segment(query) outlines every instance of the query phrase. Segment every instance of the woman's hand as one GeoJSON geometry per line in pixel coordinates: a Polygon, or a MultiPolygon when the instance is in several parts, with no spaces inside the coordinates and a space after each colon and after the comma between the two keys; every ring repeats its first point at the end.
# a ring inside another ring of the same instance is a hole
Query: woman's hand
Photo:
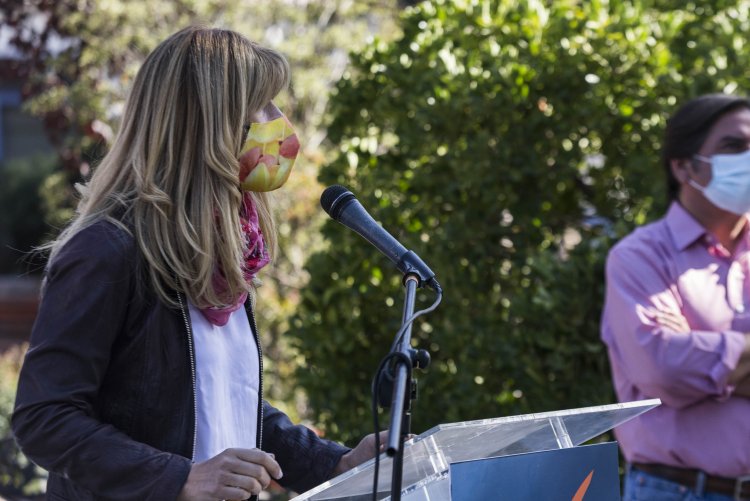
{"type": "MultiPolygon", "coordinates": [[[[366,436],[359,442],[357,446],[342,457],[334,469],[333,474],[335,476],[339,475],[372,458],[375,456],[375,450],[376,436],[374,433],[366,436]]],[[[380,447],[378,453],[382,453],[385,449],[388,438],[388,430],[379,432],[379,437],[380,447]]],[[[410,433],[405,440],[410,440],[416,436],[410,433]]]]}
{"type": "Polygon", "coordinates": [[[258,494],[269,485],[271,478],[280,479],[283,475],[280,467],[273,456],[258,449],[228,449],[218,455],[204,462],[193,464],[185,484],[178,497],[178,501],[244,500],[253,495],[258,494]]]}

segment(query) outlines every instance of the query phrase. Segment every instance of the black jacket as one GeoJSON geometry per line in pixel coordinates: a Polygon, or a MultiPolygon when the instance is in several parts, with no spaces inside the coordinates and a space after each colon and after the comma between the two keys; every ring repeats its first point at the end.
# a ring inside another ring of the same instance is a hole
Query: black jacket
{"type": "MultiPolygon", "coordinates": [[[[33,461],[50,472],[47,488],[47,498],[75,501],[98,500],[175,500],[188,475],[195,446],[195,368],[191,327],[184,296],[176,295],[183,308],[168,308],[151,290],[143,287],[143,261],[134,239],[111,222],[99,222],[79,232],[61,249],[48,271],[44,293],[20,376],[12,427],[21,450],[33,461]]],[[[274,454],[284,473],[280,483],[301,493],[328,479],[338,461],[348,449],[317,437],[310,429],[292,424],[286,415],[262,400],[262,376],[258,409],[247,409],[258,414],[258,447],[274,454]]],[[[246,310],[258,342],[253,314],[248,303],[246,310]]]]}

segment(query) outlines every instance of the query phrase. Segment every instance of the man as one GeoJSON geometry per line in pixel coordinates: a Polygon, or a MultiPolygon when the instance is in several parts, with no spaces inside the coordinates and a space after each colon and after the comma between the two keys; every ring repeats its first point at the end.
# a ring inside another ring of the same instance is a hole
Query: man
{"type": "Polygon", "coordinates": [[[664,218],[636,230],[611,249],[606,266],[607,289],[602,321],[602,337],[608,349],[616,392],[621,402],[660,397],[662,405],[619,427],[615,432],[628,465],[624,486],[624,500],[715,500],[750,499],[750,306],[750,235],[747,214],[750,210],[750,100],[726,95],[704,95],[687,103],[668,121],[662,155],[668,182],[671,204],[664,218]]]}

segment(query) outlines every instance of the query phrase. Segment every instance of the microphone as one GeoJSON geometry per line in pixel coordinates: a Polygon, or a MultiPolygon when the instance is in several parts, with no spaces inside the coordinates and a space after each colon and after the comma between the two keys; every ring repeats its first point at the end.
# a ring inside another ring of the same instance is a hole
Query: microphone
{"type": "Polygon", "coordinates": [[[325,189],[321,196],[320,203],[325,212],[333,219],[353,230],[368,241],[393,262],[400,271],[406,275],[412,275],[417,277],[419,286],[427,285],[437,291],[441,290],[433,272],[413,251],[408,250],[374,220],[352,193],[344,187],[339,185],[332,185],[325,189]]]}

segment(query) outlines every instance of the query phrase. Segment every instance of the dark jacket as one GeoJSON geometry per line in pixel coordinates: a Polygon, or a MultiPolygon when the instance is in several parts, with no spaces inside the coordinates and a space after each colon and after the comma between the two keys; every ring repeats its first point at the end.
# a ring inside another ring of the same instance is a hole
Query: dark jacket
{"type": "MultiPolygon", "coordinates": [[[[12,418],[13,433],[22,451],[33,461],[49,471],[47,498],[75,501],[98,500],[175,500],[189,473],[194,450],[196,424],[195,371],[192,334],[184,295],[175,295],[183,308],[168,308],[153,291],[143,286],[143,260],[133,238],[113,223],[101,221],[79,232],[61,249],[48,270],[44,293],[20,376],[15,409],[12,418]]],[[[293,426],[288,417],[262,400],[262,376],[259,408],[247,411],[259,413],[258,447],[275,455],[284,474],[280,484],[302,492],[328,479],[338,460],[349,449],[322,439],[303,426],[293,426]]],[[[254,335],[258,338],[252,311],[248,303],[247,310],[254,335]]]]}

